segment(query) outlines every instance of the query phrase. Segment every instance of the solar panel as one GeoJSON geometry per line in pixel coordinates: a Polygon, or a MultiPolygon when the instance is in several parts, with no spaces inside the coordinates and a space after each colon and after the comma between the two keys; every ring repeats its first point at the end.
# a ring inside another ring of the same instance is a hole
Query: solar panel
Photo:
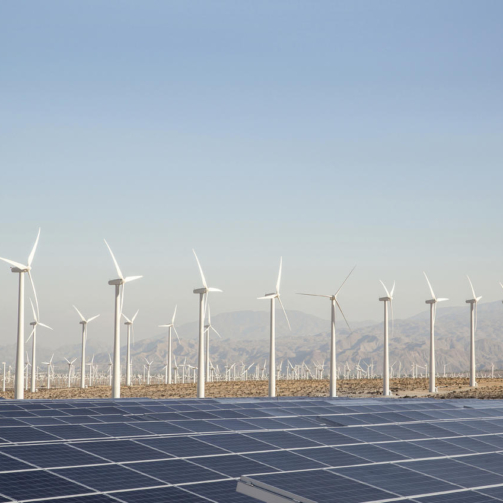
{"type": "MultiPolygon", "coordinates": [[[[110,464],[105,465],[90,466],[75,468],[68,468],[53,470],[54,473],[66,478],[84,485],[88,488],[100,491],[109,491],[148,487],[153,487],[163,485],[163,482],[129,469],[122,465],[110,464]]],[[[81,490],[81,493],[90,491],[81,490]]]]}
{"type": "Polygon", "coordinates": [[[172,456],[156,449],[152,449],[147,446],[128,440],[115,440],[113,441],[107,441],[79,443],[75,445],[78,449],[100,457],[103,463],[107,461],[117,462],[140,461],[159,459],[165,459],[172,456]]]}
{"type": "MultiPolygon", "coordinates": [[[[159,450],[177,457],[204,456],[219,454],[226,454],[227,451],[205,442],[191,437],[174,437],[170,438],[160,438],[140,440],[138,441],[142,444],[153,447],[159,450]]],[[[200,438],[204,441],[204,436],[200,438]]]]}
{"type": "Polygon", "coordinates": [[[23,500],[47,498],[54,498],[60,496],[77,495],[91,492],[88,489],[43,470],[34,470],[32,471],[0,473],[0,488],[1,493],[16,500],[23,500]]]}
{"type": "MultiPolygon", "coordinates": [[[[45,468],[86,465],[102,464],[107,462],[100,458],[81,451],[69,445],[61,444],[42,444],[40,445],[20,445],[8,447],[3,450],[4,453],[18,459],[34,465],[40,468],[45,468]]],[[[84,444],[75,444],[79,446],[84,444]]]]}
{"type": "Polygon", "coordinates": [[[207,500],[186,491],[180,488],[171,486],[159,488],[114,493],[114,496],[127,503],[207,503],[207,500]]]}

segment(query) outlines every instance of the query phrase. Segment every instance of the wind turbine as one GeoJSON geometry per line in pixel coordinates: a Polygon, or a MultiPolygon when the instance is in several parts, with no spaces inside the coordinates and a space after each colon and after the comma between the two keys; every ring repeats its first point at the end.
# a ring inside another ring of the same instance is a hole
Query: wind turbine
{"type": "Polygon", "coordinates": [[[147,364],[147,385],[150,385],[150,378],[151,380],[150,372],[151,366],[153,362],[153,360],[149,362],[146,357],[145,360],[147,364]]]}
{"type": "Polygon", "coordinates": [[[481,296],[477,297],[475,293],[474,288],[471,281],[469,277],[467,276],[471,289],[473,295],[473,299],[466,300],[466,303],[470,303],[470,387],[477,387],[476,378],[475,351],[475,334],[477,322],[477,309],[478,301],[483,297],[481,296]]]}
{"type": "Polygon", "coordinates": [[[210,330],[216,333],[220,339],[222,338],[218,331],[213,327],[211,323],[211,319],[210,306],[207,306],[208,312],[208,323],[205,327],[206,337],[206,379],[209,380],[208,377],[210,374],[210,353],[209,349],[210,341],[210,330]]]}
{"type": "Polygon", "coordinates": [[[334,295],[327,295],[303,293],[298,293],[302,295],[320,297],[331,299],[331,339],[330,362],[330,397],[337,397],[336,390],[336,342],[335,331],[336,309],[336,304],[339,309],[351,333],[352,331],[339,303],[337,300],[337,296],[348,279],[356,267],[355,265],[334,295]]]}
{"type": "Polygon", "coordinates": [[[285,316],[289,329],[292,330],[284,307],[280,297],[280,288],[282,268],[282,257],[281,257],[278,277],[276,285],[276,289],[274,293],[267,294],[263,297],[259,297],[258,300],[262,300],[266,299],[271,301],[270,328],[270,348],[269,371],[269,397],[276,397],[276,367],[275,344],[275,300],[278,299],[285,316]]]}
{"type": "Polygon", "coordinates": [[[52,328],[38,321],[37,313],[36,313],[34,308],[33,303],[30,298],[30,302],[34,319],[35,320],[29,324],[34,327],[31,333],[26,342],[28,342],[31,337],[32,339],[32,360],[31,383],[31,392],[34,393],[36,392],[36,343],[37,325],[48,329],[52,331],[52,328]]]}
{"type": "Polygon", "coordinates": [[[167,374],[168,378],[167,379],[167,384],[172,384],[172,329],[174,330],[180,344],[180,339],[175,327],[174,324],[175,319],[177,310],[177,305],[175,308],[172,319],[170,324],[158,326],[161,328],[168,328],[168,349],[167,374]]]}
{"type": "Polygon", "coordinates": [[[120,321],[122,310],[124,295],[124,285],[129,282],[142,278],[142,276],[138,276],[124,277],[121,271],[113,253],[105,239],[105,243],[110,253],[116,269],[119,279],[109,280],[108,284],[115,286],[115,306],[114,329],[114,346],[113,369],[112,394],[112,398],[120,398],[120,382],[121,378],[120,359],[120,321]],[[122,296],[121,293],[121,285],[122,287],[122,296]]]}
{"type": "Polygon", "coordinates": [[[444,298],[437,298],[434,293],[433,289],[429,280],[425,272],[423,272],[429,287],[432,297],[433,298],[424,302],[430,305],[430,366],[429,393],[436,393],[437,391],[435,380],[436,372],[435,350],[434,331],[436,316],[437,302],[442,302],[450,299],[444,298]]]}
{"type": "Polygon", "coordinates": [[[204,306],[205,297],[211,292],[222,292],[222,290],[207,286],[206,280],[201,266],[195,251],[193,251],[201,276],[203,287],[198,289],[193,290],[193,294],[199,294],[200,298],[199,313],[199,338],[198,363],[197,398],[205,398],[205,352],[204,350],[205,342],[204,338],[205,334],[204,326],[205,314],[205,304],[204,306]]]}
{"type": "Polygon", "coordinates": [[[71,386],[71,375],[72,367],[77,358],[74,358],[74,359],[70,361],[65,357],[65,359],[69,367],[68,372],[68,388],[72,387],[71,386]]]}
{"type": "Polygon", "coordinates": [[[18,310],[18,320],[17,343],[16,356],[15,379],[15,399],[24,399],[24,273],[28,273],[29,278],[32,286],[38,313],[38,302],[34,285],[31,273],[31,267],[38,243],[41,231],[39,230],[35,243],[30,254],[26,265],[0,257],[1,260],[11,265],[11,272],[19,274],[18,310]]]}
{"type": "Polygon", "coordinates": [[[52,366],[52,362],[54,355],[54,353],[49,361],[50,362],[43,362],[41,363],[48,366],[47,371],[47,389],[49,389],[51,388],[50,383],[51,370],[52,366]]]}
{"type": "Polygon", "coordinates": [[[387,296],[378,299],[384,303],[384,349],[383,376],[383,396],[390,396],[389,383],[389,348],[388,325],[388,301],[390,304],[391,313],[392,321],[392,329],[393,327],[393,306],[392,308],[393,295],[395,287],[395,281],[390,293],[382,281],[380,281],[383,286],[387,296]]]}
{"type": "Polygon", "coordinates": [[[134,315],[130,321],[122,312],[122,315],[126,321],[125,324],[127,327],[127,340],[126,363],[126,385],[131,387],[131,355],[130,351],[131,345],[131,329],[133,332],[133,340],[134,338],[134,322],[140,310],[138,310],[134,315]]]}
{"type": "Polygon", "coordinates": [[[81,366],[81,388],[85,388],[85,374],[86,376],[85,368],[86,364],[85,360],[85,356],[87,336],[87,324],[95,319],[100,316],[99,314],[89,319],[85,319],[81,312],[77,308],[74,304],[74,308],[78,314],[81,319],[82,320],[78,323],[82,325],[82,343],[81,366]]]}

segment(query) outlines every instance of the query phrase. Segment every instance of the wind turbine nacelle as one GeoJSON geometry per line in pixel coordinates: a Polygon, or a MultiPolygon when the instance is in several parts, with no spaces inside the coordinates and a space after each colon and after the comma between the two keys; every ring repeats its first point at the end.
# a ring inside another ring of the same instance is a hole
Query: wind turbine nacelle
{"type": "Polygon", "coordinates": [[[436,299],[429,299],[431,300],[426,300],[425,303],[428,304],[435,304],[437,302],[436,299]]]}
{"type": "Polygon", "coordinates": [[[110,285],[115,285],[115,286],[123,284],[124,280],[120,278],[119,279],[109,280],[108,283],[110,285]]]}
{"type": "Polygon", "coordinates": [[[206,288],[202,287],[204,288],[194,289],[193,292],[195,294],[203,294],[207,293],[207,288],[206,288]]]}
{"type": "Polygon", "coordinates": [[[393,299],[390,297],[383,297],[379,298],[379,301],[390,301],[393,299]]]}

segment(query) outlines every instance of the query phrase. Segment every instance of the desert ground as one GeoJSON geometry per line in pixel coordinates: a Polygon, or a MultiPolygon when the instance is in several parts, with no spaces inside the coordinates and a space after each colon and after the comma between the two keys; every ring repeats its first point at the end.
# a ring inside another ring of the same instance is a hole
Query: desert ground
{"type": "MultiPolygon", "coordinates": [[[[432,395],[428,391],[428,379],[399,378],[390,380],[390,388],[394,397],[406,397],[462,398],[503,399],[503,379],[482,378],[478,380],[478,387],[470,388],[467,378],[437,378],[438,393],[432,395]]],[[[215,382],[206,384],[206,398],[226,397],[259,397],[268,395],[268,381],[231,381],[229,382],[215,382]]],[[[121,397],[147,397],[155,399],[166,398],[185,398],[196,397],[196,384],[173,384],[169,385],[160,385],[121,387],[121,397]]],[[[36,393],[25,392],[25,398],[30,399],[106,398],[110,398],[110,388],[105,386],[84,388],[62,388],[48,389],[42,388],[36,393]]],[[[322,397],[328,395],[329,380],[279,380],[277,384],[277,396],[299,396],[322,397]]],[[[350,379],[337,382],[338,395],[342,397],[382,397],[382,381],[377,379],[350,379]]],[[[12,389],[0,393],[0,397],[11,399],[15,397],[12,389]]]]}

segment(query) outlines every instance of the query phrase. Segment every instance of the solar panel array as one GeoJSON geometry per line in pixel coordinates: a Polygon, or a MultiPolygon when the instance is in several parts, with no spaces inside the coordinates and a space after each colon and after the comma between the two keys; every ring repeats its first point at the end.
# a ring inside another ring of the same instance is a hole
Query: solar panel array
{"type": "Polygon", "coordinates": [[[342,502],[352,503],[382,501],[433,503],[441,502],[480,503],[503,501],[503,401],[408,399],[330,399],[326,398],[184,399],[151,400],[138,398],[115,400],[50,400],[0,401],[0,503],[10,501],[57,501],[61,503],[160,502],[202,503],[210,501],[222,503],[250,503],[273,496],[279,501],[342,502]]]}

